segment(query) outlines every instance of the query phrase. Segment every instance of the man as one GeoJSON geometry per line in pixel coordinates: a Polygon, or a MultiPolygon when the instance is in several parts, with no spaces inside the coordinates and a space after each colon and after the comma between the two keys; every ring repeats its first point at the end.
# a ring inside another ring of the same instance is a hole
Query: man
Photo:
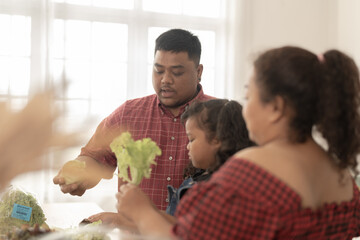
{"type": "MultiPolygon", "coordinates": [[[[184,127],[180,121],[180,117],[190,103],[195,100],[207,100],[213,98],[204,94],[200,83],[203,67],[200,63],[201,45],[198,37],[185,30],[179,29],[172,29],[160,35],[156,40],[152,79],[155,94],[140,98],[127,101],[101,122],[97,128],[95,133],[85,147],[82,148],[77,160],[86,162],[86,175],[81,182],[66,185],[64,179],[61,175],[62,169],[54,179],[54,183],[60,185],[62,192],[80,196],[87,190],[97,185],[102,178],[111,178],[117,165],[116,158],[110,149],[109,145],[113,138],[119,135],[121,131],[126,130],[130,132],[135,140],[149,137],[156,142],[162,151],[162,155],[155,159],[157,165],[153,165],[150,179],[144,179],[139,186],[152,200],[158,208],[164,210],[168,204],[166,185],[179,186],[183,180],[183,171],[189,162],[188,153],[186,146],[188,142],[184,127]]],[[[119,187],[123,182],[119,178],[119,187]]]]}

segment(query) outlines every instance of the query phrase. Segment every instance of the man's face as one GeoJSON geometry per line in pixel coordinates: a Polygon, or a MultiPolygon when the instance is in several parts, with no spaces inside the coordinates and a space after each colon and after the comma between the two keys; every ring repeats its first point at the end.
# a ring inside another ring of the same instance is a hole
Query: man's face
{"type": "Polygon", "coordinates": [[[179,107],[195,97],[197,92],[197,86],[200,81],[203,67],[202,65],[196,66],[194,61],[190,60],[187,52],[182,52],[176,53],[168,51],[157,51],[154,58],[152,80],[154,89],[162,104],[165,106],[176,115],[179,107]]]}

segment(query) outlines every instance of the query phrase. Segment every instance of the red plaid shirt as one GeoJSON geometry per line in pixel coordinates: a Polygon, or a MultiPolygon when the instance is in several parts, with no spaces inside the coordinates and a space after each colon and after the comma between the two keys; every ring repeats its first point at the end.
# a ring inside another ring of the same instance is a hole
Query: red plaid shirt
{"type": "Polygon", "coordinates": [[[156,158],[157,165],[152,165],[151,179],[144,179],[139,186],[152,200],[159,209],[165,210],[168,204],[167,193],[167,185],[172,185],[175,187],[179,187],[183,180],[183,171],[189,162],[188,152],[186,146],[188,142],[184,127],[180,120],[181,115],[189,104],[195,100],[207,100],[213,98],[204,94],[200,85],[200,90],[197,96],[190,102],[182,106],[179,115],[175,116],[162,105],[155,94],[141,98],[126,101],[110,115],[101,122],[97,128],[95,133],[85,147],[81,149],[81,155],[88,156],[103,164],[117,167],[117,163],[116,158],[109,147],[111,140],[118,135],[121,131],[125,129],[131,132],[132,136],[135,140],[148,137],[157,143],[162,151],[162,155],[156,158]]]}
{"type": "Polygon", "coordinates": [[[308,208],[302,208],[300,196],[282,181],[259,166],[251,162],[233,157],[227,161],[223,167],[213,175],[209,181],[196,184],[181,200],[175,215],[179,222],[173,227],[173,233],[181,239],[245,239],[259,240],[270,239],[337,239],[341,240],[350,239],[360,234],[360,194],[355,182],[353,199],[349,202],[326,204],[320,209],[315,211],[308,208]]]}

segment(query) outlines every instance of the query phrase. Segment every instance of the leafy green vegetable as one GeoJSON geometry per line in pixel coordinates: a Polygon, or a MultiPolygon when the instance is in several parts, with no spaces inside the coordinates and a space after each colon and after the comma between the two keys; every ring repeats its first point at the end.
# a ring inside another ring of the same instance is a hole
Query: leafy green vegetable
{"type": "Polygon", "coordinates": [[[35,197],[28,193],[23,192],[23,191],[18,189],[10,188],[2,197],[0,204],[0,232],[5,232],[14,227],[20,227],[25,224],[33,227],[37,223],[40,227],[44,223],[46,219],[42,209],[39,205],[35,197]],[[11,217],[12,211],[13,211],[13,207],[15,203],[21,205],[33,208],[32,210],[29,222],[27,221],[11,217]]]}
{"type": "Polygon", "coordinates": [[[83,232],[75,234],[71,236],[69,237],[71,238],[66,238],[64,239],[75,240],[110,240],[110,238],[105,232],[97,231],[89,231],[87,232],[83,232]]]}
{"type": "Polygon", "coordinates": [[[157,164],[154,160],[156,156],[161,156],[161,150],[154,141],[149,138],[145,138],[141,140],[134,141],[130,133],[129,132],[125,132],[121,134],[121,135],[114,139],[110,145],[111,150],[115,153],[117,159],[117,163],[119,172],[118,177],[122,178],[125,181],[130,182],[137,185],[142,181],[143,177],[149,178],[151,171],[150,164],[157,164]],[[131,180],[129,177],[128,172],[128,169],[130,169],[131,180]]]}
{"type": "Polygon", "coordinates": [[[86,163],[82,161],[76,160],[73,160],[69,161],[64,165],[62,170],[61,172],[61,176],[65,179],[65,183],[67,184],[71,184],[79,181],[84,178],[86,166],[86,163]]]}
{"type": "Polygon", "coordinates": [[[91,226],[91,227],[95,226],[99,226],[102,225],[102,220],[98,220],[98,221],[93,222],[85,226],[86,227],[91,226]]]}
{"type": "Polygon", "coordinates": [[[90,223],[91,224],[86,225],[82,228],[80,228],[80,231],[71,237],[71,240],[110,240],[110,239],[105,232],[103,232],[101,228],[102,226],[102,220],[98,220],[98,221],[90,223]]]}

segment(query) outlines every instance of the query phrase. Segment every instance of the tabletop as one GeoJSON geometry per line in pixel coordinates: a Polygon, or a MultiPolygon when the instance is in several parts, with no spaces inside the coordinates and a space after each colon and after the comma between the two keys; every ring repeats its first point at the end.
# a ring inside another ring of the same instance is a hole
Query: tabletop
{"type": "MultiPolygon", "coordinates": [[[[84,219],[94,214],[102,212],[104,210],[95,203],[91,202],[65,202],[63,203],[51,203],[43,204],[42,208],[47,219],[46,222],[51,229],[63,230],[67,231],[76,230],[74,231],[81,230],[79,227],[79,223],[84,219]]],[[[128,233],[119,229],[113,229],[106,232],[110,240],[159,240],[159,238],[149,237],[131,234],[128,233]]],[[[50,236],[43,238],[46,240],[57,240],[62,239],[61,232],[63,231],[59,231],[60,236],[50,236]]],[[[85,232],[89,230],[87,229],[85,232]]]]}
{"type": "Polygon", "coordinates": [[[84,219],[94,214],[99,213],[104,211],[96,203],[90,202],[66,202],[62,203],[47,203],[42,206],[46,218],[47,218],[46,222],[50,228],[56,228],[65,229],[69,228],[78,227],[80,222],[84,219]]]}

